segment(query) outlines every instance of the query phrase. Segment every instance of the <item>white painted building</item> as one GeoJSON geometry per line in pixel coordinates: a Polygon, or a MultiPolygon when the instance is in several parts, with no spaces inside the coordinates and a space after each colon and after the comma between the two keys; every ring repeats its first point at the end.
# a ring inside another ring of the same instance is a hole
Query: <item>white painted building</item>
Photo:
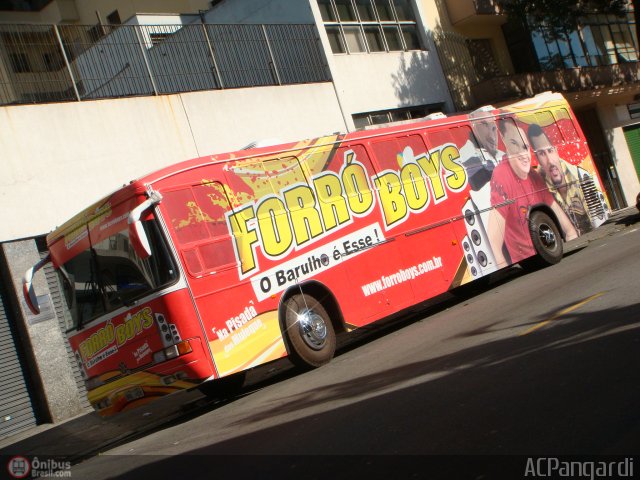
{"type": "Polygon", "coordinates": [[[411,118],[438,110],[453,111],[453,105],[434,45],[431,40],[420,2],[411,0],[375,1],[370,4],[356,1],[358,12],[354,11],[349,2],[330,0],[302,0],[295,2],[284,0],[236,0],[221,2],[204,15],[205,23],[314,23],[317,27],[345,122],[349,130],[373,123],[411,118]]]}

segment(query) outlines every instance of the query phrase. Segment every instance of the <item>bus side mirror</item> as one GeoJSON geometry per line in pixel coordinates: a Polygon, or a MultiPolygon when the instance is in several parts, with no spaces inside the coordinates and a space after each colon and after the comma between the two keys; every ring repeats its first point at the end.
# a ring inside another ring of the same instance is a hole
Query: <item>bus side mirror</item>
{"type": "Polygon", "coordinates": [[[142,223],[139,218],[132,223],[129,223],[129,236],[130,242],[138,256],[142,259],[148,258],[151,254],[151,249],[148,238],[142,225],[142,223]]]}
{"type": "Polygon", "coordinates": [[[38,299],[32,284],[34,274],[50,260],[50,256],[48,255],[25,272],[22,280],[23,288],[23,296],[28,307],[33,314],[37,316],[40,312],[40,309],[38,299]]]}
{"type": "Polygon", "coordinates": [[[152,254],[150,243],[142,224],[141,218],[144,211],[156,204],[159,203],[162,197],[158,192],[152,191],[148,199],[143,202],[132,210],[129,215],[128,220],[130,242],[138,256],[143,259],[148,258],[152,254]]]}

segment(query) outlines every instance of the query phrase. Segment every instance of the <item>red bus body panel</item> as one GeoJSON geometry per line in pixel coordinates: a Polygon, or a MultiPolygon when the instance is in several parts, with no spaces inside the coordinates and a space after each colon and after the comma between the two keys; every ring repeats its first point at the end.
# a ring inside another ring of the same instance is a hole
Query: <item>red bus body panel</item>
{"type": "MultiPolygon", "coordinates": [[[[79,223],[90,224],[89,232],[104,238],[123,221],[130,210],[142,201],[145,187],[163,195],[155,213],[161,217],[184,273],[187,288],[159,297],[107,321],[78,332],[69,340],[88,376],[129,374],[151,376],[134,382],[160,387],[163,376],[182,372],[177,387],[186,387],[211,375],[220,378],[288,355],[278,314],[283,293],[312,281],[325,287],[336,300],[347,330],[359,327],[507,266],[494,262],[488,238],[488,214],[496,207],[489,179],[480,185],[466,164],[472,130],[469,115],[459,116],[319,138],[283,145],[204,157],[168,167],[145,177],[87,210],[79,223]],[[153,351],[163,348],[157,315],[176,325],[182,339],[192,339],[193,352],[166,369],[164,364],[143,368],[153,351]],[[86,344],[92,336],[105,339],[87,349],[86,344]],[[114,334],[100,333],[112,328],[114,334]]],[[[584,137],[566,101],[558,95],[549,95],[496,110],[487,110],[486,116],[511,118],[524,132],[536,122],[556,147],[565,168],[593,184],[598,197],[586,206],[593,229],[606,219],[606,201],[584,137]],[[593,202],[599,202],[604,214],[595,211],[593,202]]],[[[78,228],[78,218],[53,234],[50,246],[55,263],[59,265],[86,246],[85,232],[78,228]]],[[[508,198],[504,205],[517,202],[526,218],[527,209],[536,207],[522,198],[508,198]]],[[[94,395],[99,396],[121,384],[110,382],[94,395]]],[[[497,148],[504,153],[509,147],[501,140],[497,148]]],[[[539,168],[531,151],[534,170],[539,168]]]]}

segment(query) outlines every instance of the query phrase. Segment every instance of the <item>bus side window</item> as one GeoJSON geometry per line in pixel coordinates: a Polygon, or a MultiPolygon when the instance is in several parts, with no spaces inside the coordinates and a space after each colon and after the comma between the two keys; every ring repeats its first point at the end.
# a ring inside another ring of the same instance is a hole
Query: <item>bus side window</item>
{"type": "Polygon", "coordinates": [[[423,140],[419,135],[406,135],[406,136],[384,140],[372,142],[372,147],[379,172],[387,172],[390,170],[399,174],[404,166],[409,163],[415,163],[415,158],[422,157],[426,154],[427,149],[423,140]]]}
{"type": "Polygon", "coordinates": [[[383,200],[389,195],[396,196],[403,188],[400,172],[401,167],[403,163],[403,152],[395,138],[392,139],[372,141],[371,147],[378,172],[373,183],[375,189],[379,191],[378,195],[384,215],[384,222],[388,228],[394,228],[403,223],[409,216],[408,208],[401,202],[397,205],[392,199],[388,200],[383,200]]]}
{"type": "Polygon", "coordinates": [[[325,145],[319,147],[309,148],[299,153],[300,161],[304,170],[308,176],[308,178],[312,178],[328,170],[331,170],[331,166],[334,164],[337,157],[334,146],[329,145],[325,145]]]}
{"type": "Polygon", "coordinates": [[[307,178],[298,160],[295,156],[288,156],[274,159],[265,159],[262,163],[266,175],[269,179],[274,193],[280,193],[284,189],[300,184],[308,184],[307,178]]]}
{"type": "Polygon", "coordinates": [[[402,152],[399,148],[399,146],[394,138],[390,139],[374,141],[371,144],[377,166],[378,172],[382,173],[389,170],[398,171],[402,164],[401,156],[402,152]]]}
{"type": "Polygon", "coordinates": [[[210,272],[226,266],[235,266],[235,259],[230,235],[226,223],[226,214],[230,209],[224,188],[219,182],[208,181],[203,184],[163,193],[164,199],[162,203],[168,214],[179,244],[188,271],[193,275],[199,275],[206,271],[210,272]]]}
{"type": "Polygon", "coordinates": [[[163,200],[162,205],[167,211],[171,223],[175,231],[178,242],[183,245],[202,240],[208,238],[209,234],[205,224],[200,221],[201,213],[194,196],[190,188],[184,188],[179,190],[163,192],[163,200]]]}
{"type": "Polygon", "coordinates": [[[265,167],[263,161],[259,158],[242,159],[234,163],[230,164],[229,171],[227,175],[228,180],[228,184],[233,186],[233,191],[231,200],[234,208],[243,206],[252,201],[258,201],[262,197],[274,193],[274,185],[272,185],[271,180],[265,171],[265,167]]]}
{"type": "Polygon", "coordinates": [[[577,143],[581,142],[580,137],[569,114],[566,109],[559,109],[554,113],[555,121],[564,138],[566,143],[577,143]]]}
{"type": "Polygon", "coordinates": [[[429,129],[425,133],[429,150],[428,158],[429,162],[429,171],[435,204],[447,198],[447,190],[458,191],[465,185],[467,175],[464,168],[459,146],[470,140],[471,129],[462,127],[454,128],[449,127],[435,131],[429,129]]]}
{"type": "Polygon", "coordinates": [[[351,145],[338,148],[336,156],[344,161],[342,180],[346,197],[351,207],[351,211],[359,215],[363,215],[367,213],[373,205],[372,180],[376,173],[373,167],[366,148],[362,145],[351,145]]]}
{"type": "Polygon", "coordinates": [[[206,226],[209,233],[209,241],[200,245],[198,249],[205,270],[210,271],[232,266],[236,264],[231,235],[226,220],[226,214],[231,210],[224,186],[219,182],[214,181],[201,184],[193,187],[194,195],[202,213],[202,219],[206,226]]]}
{"type": "Polygon", "coordinates": [[[536,123],[542,128],[552,144],[557,147],[558,147],[565,143],[565,140],[559,130],[554,117],[550,111],[544,111],[540,112],[537,112],[535,116],[536,118],[536,123]]]}
{"type": "Polygon", "coordinates": [[[402,183],[402,188],[413,190],[416,203],[428,202],[429,192],[421,192],[424,186],[424,179],[430,186],[435,199],[444,198],[442,170],[440,166],[433,163],[423,138],[419,135],[406,135],[392,139],[373,143],[373,148],[378,166],[382,172],[391,170],[397,178],[387,177],[388,184],[392,186],[402,183]]]}

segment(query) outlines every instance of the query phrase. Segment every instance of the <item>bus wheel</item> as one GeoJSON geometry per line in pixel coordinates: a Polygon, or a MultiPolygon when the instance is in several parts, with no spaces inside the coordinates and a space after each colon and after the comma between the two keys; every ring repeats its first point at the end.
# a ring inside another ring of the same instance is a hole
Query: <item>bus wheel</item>
{"type": "Polygon", "coordinates": [[[543,267],[557,264],[562,259],[563,251],[563,240],[555,223],[546,213],[539,211],[534,211],[529,218],[529,226],[531,238],[537,255],[526,262],[526,264],[535,267],[543,267]]]}
{"type": "Polygon", "coordinates": [[[329,362],[335,353],[336,343],[336,337],[332,324],[326,311],[322,304],[312,296],[305,294],[296,294],[286,301],[284,307],[284,321],[285,333],[288,340],[291,361],[297,366],[306,367],[318,367],[329,362]]]}

